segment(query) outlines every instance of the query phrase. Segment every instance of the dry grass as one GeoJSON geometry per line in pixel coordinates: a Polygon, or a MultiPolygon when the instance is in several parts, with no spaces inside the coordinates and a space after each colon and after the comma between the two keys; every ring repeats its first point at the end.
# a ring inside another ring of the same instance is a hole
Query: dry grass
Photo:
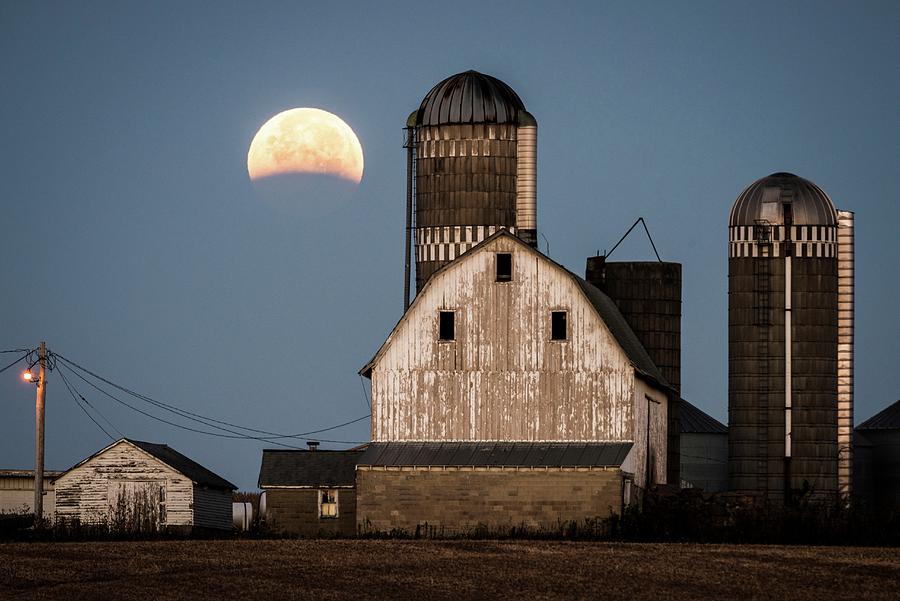
{"type": "Polygon", "coordinates": [[[276,541],[234,540],[82,543],[0,543],[0,598],[59,599],[297,599],[400,598],[416,601],[481,598],[532,599],[724,599],[823,600],[836,599],[900,599],[900,552],[895,549],[865,548],[749,546],[511,541],[289,540],[276,541]]]}

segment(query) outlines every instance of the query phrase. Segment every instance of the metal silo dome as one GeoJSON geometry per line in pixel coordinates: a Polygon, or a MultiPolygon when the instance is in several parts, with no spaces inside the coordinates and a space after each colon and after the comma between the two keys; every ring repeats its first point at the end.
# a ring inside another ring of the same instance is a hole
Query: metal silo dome
{"type": "Polygon", "coordinates": [[[469,70],[449,77],[434,86],[424,98],[417,112],[417,126],[434,126],[454,124],[481,123],[516,123],[520,112],[525,110],[523,102],[512,88],[500,80],[473,70],[469,70]]]}
{"type": "MultiPolygon", "coordinates": [[[[407,234],[406,273],[410,271],[414,244],[416,292],[420,290],[433,273],[500,229],[506,229],[535,248],[537,243],[537,121],[526,109],[518,94],[497,78],[470,70],[446,78],[432,88],[406,121],[407,175],[407,234]]],[[[404,283],[404,304],[409,304],[409,276],[404,283]]]]}
{"type": "Polygon", "coordinates": [[[836,208],[828,195],[815,183],[790,173],[778,172],[762,178],[752,183],[738,196],[731,210],[729,221],[730,226],[744,226],[753,225],[759,221],[766,221],[771,225],[784,225],[783,203],[790,203],[792,211],[792,224],[800,225],[836,226],[837,222],[836,208]]]}

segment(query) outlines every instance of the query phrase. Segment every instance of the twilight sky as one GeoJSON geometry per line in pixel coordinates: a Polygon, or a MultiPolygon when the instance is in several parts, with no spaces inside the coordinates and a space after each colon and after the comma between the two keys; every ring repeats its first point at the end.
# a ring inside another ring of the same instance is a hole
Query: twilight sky
{"type": "MultiPolygon", "coordinates": [[[[900,3],[894,2],[711,2],[396,2],[0,2],[0,281],[0,350],[34,346],[42,339],[55,351],[122,385],[187,410],[263,430],[301,433],[368,414],[357,371],[374,353],[401,314],[406,162],[400,128],[435,82],[471,67],[511,84],[539,123],[538,222],[553,259],[582,274],[586,257],[611,246],[638,216],[645,216],[663,260],[683,262],[683,396],[720,420],[727,419],[727,216],[732,202],[747,184],[774,171],[789,171],[816,181],[842,209],[857,211],[856,423],[900,397],[898,225],[900,218],[900,3]],[[365,173],[358,189],[292,180],[253,185],[245,172],[248,145],[261,124],[277,112],[302,105],[337,113],[357,132],[365,153],[365,173]]],[[[186,432],[136,414],[70,377],[85,398],[127,436],[171,445],[246,489],[255,487],[263,444],[186,432]]],[[[69,398],[58,374],[50,374],[47,406],[47,469],[66,469],[110,441],[69,398]]],[[[34,391],[14,369],[0,375],[0,469],[33,467],[34,391]]],[[[612,258],[649,260],[652,250],[635,234],[612,258]]],[[[342,441],[367,441],[367,420],[321,436],[342,441]]],[[[15,357],[0,354],[0,368],[15,357]]]]}

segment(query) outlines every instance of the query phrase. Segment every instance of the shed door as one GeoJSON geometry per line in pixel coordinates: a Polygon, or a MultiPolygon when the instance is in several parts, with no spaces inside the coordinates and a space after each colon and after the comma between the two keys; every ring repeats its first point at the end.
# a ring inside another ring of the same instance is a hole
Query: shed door
{"type": "Polygon", "coordinates": [[[165,481],[109,480],[108,484],[109,526],[116,531],[133,532],[150,532],[163,528],[166,523],[166,490],[165,481]]]}

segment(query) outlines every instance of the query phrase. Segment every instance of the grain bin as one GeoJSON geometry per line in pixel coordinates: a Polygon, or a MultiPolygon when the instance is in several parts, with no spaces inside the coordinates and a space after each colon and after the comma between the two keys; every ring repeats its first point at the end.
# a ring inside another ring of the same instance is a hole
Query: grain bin
{"type": "MultiPolygon", "coordinates": [[[[536,175],[537,122],[526,110],[519,96],[504,82],[475,70],[450,76],[433,87],[407,122],[405,146],[408,150],[407,219],[407,240],[412,239],[415,247],[416,285],[417,293],[435,271],[501,228],[506,228],[533,246],[537,243],[536,175]]],[[[409,280],[410,250],[407,245],[407,284],[409,280]]]]}
{"type": "MultiPolygon", "coordinates": [[[[729,219],[729,480],[732,490],[787,502],[803,490],[815,496],[834,496],[839,490],[838,468],[839,446],[848,448],[842,466],[842,490],[849,491],[849,433],[838,430],[838,230],[838,214],[829,196],[812,182],[782,171],[750,184],[735,201],[729,219]]],[[[841,376],[851,381],[843,396],[843,420],[848,414],[852,423],[852,352],[849,374],[846,364],[841,376]]],[[[852,318],[842,339],[852,346],[852,318]]],[[[844,284],[852,289],[852,273],[844,284]]]]}

